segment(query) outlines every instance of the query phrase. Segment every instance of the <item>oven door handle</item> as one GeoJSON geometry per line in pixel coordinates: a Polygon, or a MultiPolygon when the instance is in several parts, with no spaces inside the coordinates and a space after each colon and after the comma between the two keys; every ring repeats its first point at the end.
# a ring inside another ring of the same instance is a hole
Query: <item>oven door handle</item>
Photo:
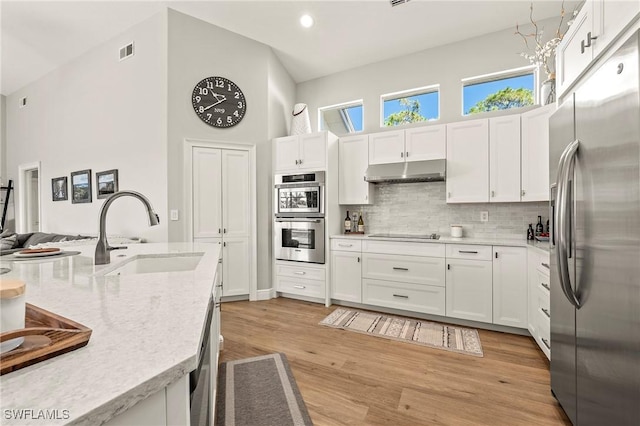
{"type": "Polygon", "coordinates": [[[318,219],[300,218],[277,218],[274,220],[278,223],[289,222],[298,222],[317,223],[321,223],[322,219],[318,219]]]}

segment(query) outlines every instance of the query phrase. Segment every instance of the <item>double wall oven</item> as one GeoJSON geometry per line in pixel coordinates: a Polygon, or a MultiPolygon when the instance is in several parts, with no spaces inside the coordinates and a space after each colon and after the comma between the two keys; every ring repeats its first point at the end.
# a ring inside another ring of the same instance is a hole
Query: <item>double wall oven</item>
{"type": "Polygon", "coordinates": [[[325,264],[325,199],[324,195],[325,185],[325,175],[323,171],[299,174],[275,176],[274,201],[275,209],[274,228],[275,232],[274,245],[274,251],[276,259],[325,264]]]}

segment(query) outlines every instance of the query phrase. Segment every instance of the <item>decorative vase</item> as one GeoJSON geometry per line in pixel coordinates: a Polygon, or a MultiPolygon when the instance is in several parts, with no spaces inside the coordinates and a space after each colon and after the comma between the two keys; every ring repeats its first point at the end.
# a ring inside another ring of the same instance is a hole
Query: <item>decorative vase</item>
{"type": "Polygon", "coordinates": [[[302,134],[311,133],[311,128],[309,115],[307,105],[303,103],[295,104],[292,113],[292,118],[290,132],[290,136],[302,134]]]}
{"type": "Polygon", "coordinates": [[[556,101],[555,78],[555,73],[550,74],[548,79],[541,83],[541,101],[542,105],[547,105],[552,103],[556,101]]]}

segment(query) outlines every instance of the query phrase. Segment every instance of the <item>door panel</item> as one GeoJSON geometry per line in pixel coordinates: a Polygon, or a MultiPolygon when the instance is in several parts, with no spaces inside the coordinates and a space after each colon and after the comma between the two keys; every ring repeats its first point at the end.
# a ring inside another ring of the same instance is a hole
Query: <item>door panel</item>
{"type": "Polygon", "coordinates": [[[249,293],[249,271],[250,259],[249,238],[225,238],[223,245],[223,274],[222,278],[223,282],[223,296],[228,296],[245,295],[249,293]]]}
{"type": "Polygon", "coordinates": [[[404,131],[393,131],[391,132],[386,132],[373,134],[369,135],[369,164],[383,164],[400,162],[404,162],[404,131]]]}
{"type": "Polygon", "coordinates": [[[489,202],[489,132],[487,119],[481,119],[447,125],[447,177],[446,182],[447,202],[489,202]]]}
{"type": "Polygon", "coordinates": [[[250,233],[250,190],[249,155],[248,151],[222,150],[222,174],[223,196],[222,200],[223,216],[223,233],[225,237],[249,237],[250,233]]]}
{"type": "Polygon", "coordinates": [[[192,150],[192,173],[193,238],[217,238],[221,236],[222,220],[222,214],[221,199],[222,195],[221,176],[221,149],[216,149],[194,147],[192,150]]]}
{"type": "Polygon", "coordinates": [[[315,170],[322,170],[326,169],[327,141],[327,132],[321,132],[319,133],[307,134],[299,136],[300,164],[300,169],[315,170]]]}
{"type": "Polygon", "coordinates": [[[425,126],[405,129],[405,140],[406,162],[416,161],[438,159],[442,159],[446,158],[446,125],[425,126]]]}
{"type": "Polygon", "coordinates": [[[520,201],[521,181],[521,169],[520,164],[521,150],[521,128],[519,115],[508,116],[489,119],[489,134],[490,160],[489,164],[490,178],[490,202],[515,202],[520,201]]]}

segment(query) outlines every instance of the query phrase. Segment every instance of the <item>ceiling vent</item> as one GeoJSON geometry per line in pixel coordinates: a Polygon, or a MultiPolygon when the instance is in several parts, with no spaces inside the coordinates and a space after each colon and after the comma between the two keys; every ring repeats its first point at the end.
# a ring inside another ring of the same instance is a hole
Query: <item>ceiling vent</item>
{"type": "Polygon", "coordinates": [[[122,47],[119,51],[119,60],[121,61],[130,57],[134,55],[134,42],[132,42],[122,47]]]}
{"type": "Polygon", "coordinates": [[[411,0],[390,0],[390,3],[392,7],[398,6],[409,2],[411,0]]]}

